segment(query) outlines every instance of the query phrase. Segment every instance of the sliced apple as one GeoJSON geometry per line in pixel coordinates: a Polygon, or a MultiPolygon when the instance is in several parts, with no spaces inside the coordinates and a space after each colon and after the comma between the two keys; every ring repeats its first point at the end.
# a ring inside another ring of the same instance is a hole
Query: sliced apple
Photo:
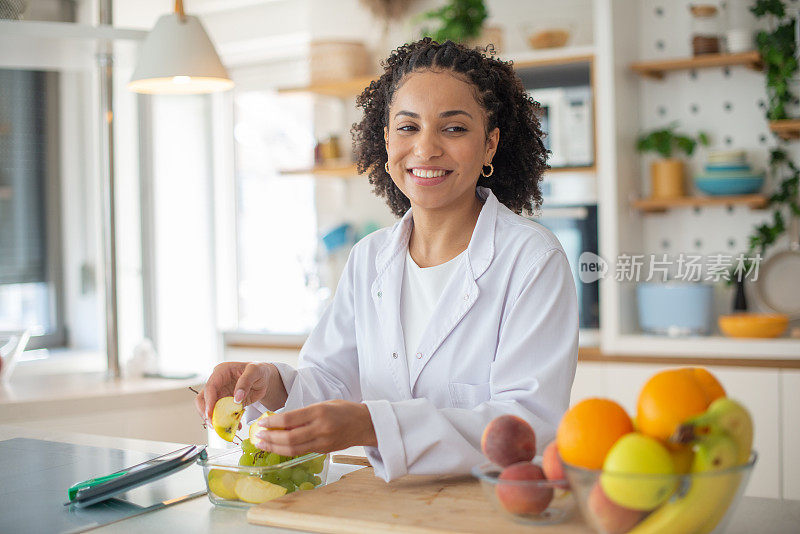
{"type": "Polygon", "coordinates": [[[251,476],[242,476],[236,483],[235,488],[235,492],[240,500],[250,503],[259,504],[279,497],[287,493],[287,488],[260,479],[259,477],[251,476]]]}
{"type": "Polygon", "coordinates": [[[257,424],[261,420],[267,418],[275,413],[268,410],[252,423],[249,429],[249,439],[252,444],[260,449],[263,442],[264,441],[255,434],[265,428],[257,424]]]}
{"type": "Polygon", "coordinates": [[[227,441],[232,442],[238,429],[240,420],[244,412],[244,408],[242,404],[234,402],[234,398],[231,396],[220,398],[216,403],[212,415],[212,426],[219,436],[227,441]]]}
{"type": "Polygon", "coordinates": [[[235,488],[240,475],[231,471],[219,469],[211,469],[208,475],[208,482],[209,490],[214,494],[223,499],[230,500],[237,500],[238,498],[235,488]]]}

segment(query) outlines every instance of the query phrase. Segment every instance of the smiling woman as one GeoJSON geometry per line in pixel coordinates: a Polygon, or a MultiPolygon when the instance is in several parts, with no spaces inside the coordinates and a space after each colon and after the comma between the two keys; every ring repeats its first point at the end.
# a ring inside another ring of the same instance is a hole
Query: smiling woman
{"type": "Polygon", "coordinates": [[[286,456],[364,446],[377,475],[389,480],[408,474],[465,473],[483,461],[480,445],[483,429],[494,417],[512,414],[531,424],[542,448],[553,439],[557,423],[567,408],[577,359],[578,317],[575,284],[562,246],[548,229],[518,214],[541,204],[539,182],[547,160],[534,107],[510,65],[448,41],[442,44],[426,39],[400,47],[385,63],[385,73],[358,98],[365,117],[353,129],[360,172],[368,171],[376,193],[386,198],[399,223],[366,236],[353,248],[333,300],[301,350],[299,370],[280,363],[224,363],[217,367],[197,400],[198,410],[207,418],[218,397],[233,394],[236,401],[248,405],[249,418],[267,410],[283,410],[256,422],[260,447],[286,456]]]}

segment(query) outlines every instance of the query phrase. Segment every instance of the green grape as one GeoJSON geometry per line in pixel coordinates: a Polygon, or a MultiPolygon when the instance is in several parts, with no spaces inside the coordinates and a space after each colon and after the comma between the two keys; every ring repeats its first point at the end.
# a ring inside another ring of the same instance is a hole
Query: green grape
{"type": "Polygon", "coordinates": [[[292,469],[290,468],[284,468],[276,471],[277,476],[279,480],[284,481],[288,481],[290,482],[292,478],[292,469]]]}
{"type": "Polygon", "coordinates": [[[317,474],[321,473],[324,467],[326,456],[320,456],[320,457],[310,460],[303,465],[306,465],[309,473],[317,474]]]}
{"type": "Polygon", "coordinates": [[[245,453],[240,457],[239,462],[238,462],[240,466],[253,466],[254,464],[255,459],[253,455],[245,453]]]}
{"type": "Polygon", "coordinates": [[[271,452],[266,455],[267,465],[273,466],[274,465],[281,463],[281,456],[275,453],[271,452]]]}
{"type": "Polygon", "coordinates": [[[291,480],[298,486],[308,480],[308,475],[302,468],[296,467],[292,473],[291,480]]]}
{"type": "Polygon", "coordinates": [[[280,485],[280,481],[278,477],[276,472],[272,471],[270,471],[263,474],[262,474],[261,478],[265,481],[273,484],[277,484],[280,485]]]}
{"type": "Polygon", "coordinates": [[[295,491],[296,487],[291,481],[283,480],[284,481],[279,481],[277,484],[287,489],[287,493],[291,493],[291,492],[295,491]]]}
{"type": "Polygon", "coordinates": [[[319,476],[315,475],[312,477],[311,477],[309,481],[316,486],[320,485],[322,483],[322,479],[319,476]]]}
{"type": "Polygon", "coordinates": [[[315,488],[314,484],[310,482],[303,482],[297,487],[301,490],[310,490],[315,488]]]}
{"type": "Polygon", "coordinates": [[[241,443],[241,447],[244,453],[253,454],[259,452],[259,449],[254,445],[253,445],[249,439],[246,439],[241,443]]]}

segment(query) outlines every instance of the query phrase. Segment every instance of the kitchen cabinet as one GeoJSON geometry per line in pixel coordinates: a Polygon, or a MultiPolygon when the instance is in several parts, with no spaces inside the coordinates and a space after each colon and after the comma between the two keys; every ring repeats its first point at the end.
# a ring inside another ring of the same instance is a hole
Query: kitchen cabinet
{"type": "Polygon", "coordinates": [[[781,426],[782,434],[781,438],[782,466],[782,498],[800,500],[800,371],[794,370],[782,370],[780,374],[781,414],[781,426]]]}

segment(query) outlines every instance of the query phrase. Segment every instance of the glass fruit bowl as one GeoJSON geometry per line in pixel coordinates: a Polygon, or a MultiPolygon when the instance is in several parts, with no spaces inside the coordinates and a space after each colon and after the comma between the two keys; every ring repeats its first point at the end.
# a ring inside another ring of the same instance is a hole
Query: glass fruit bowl
{"type": "Polygon", "coordinates": [[[564,462],[565,473],[586,522],[597,532],[603,534],[622,534],[628,532],[724,532],[727,525],[745,489],[757,457],[753,451],[747,463],[722,470],[696,473],[667,475],[654,475],[623,473],[584,469],[564,462]]]}
{"type": "Polygon", "coordinates": [[[484,493],[495,509],[516,522],[535,525],[544,525],[560,523],[571,516],[575,508],[574,498],[563,480],[504,480],[498,479],[503,469],[494,463],[486,463],[472,468],[472,475],[479,479],[484,493]]]}
{"type": "Polygon", "coordinates": [[[294,491],[311,490],[326,483],[330,455],[313,453],[291,459],[267,452],[257,453],[257,463],[270,465],[240,465],[240,459],[244,456],[241,449],[237,448],[203,459],[198,459],[197,463],[202,466],[210,501],[216,505],[246,507],[268,501],[294,491]]]}

